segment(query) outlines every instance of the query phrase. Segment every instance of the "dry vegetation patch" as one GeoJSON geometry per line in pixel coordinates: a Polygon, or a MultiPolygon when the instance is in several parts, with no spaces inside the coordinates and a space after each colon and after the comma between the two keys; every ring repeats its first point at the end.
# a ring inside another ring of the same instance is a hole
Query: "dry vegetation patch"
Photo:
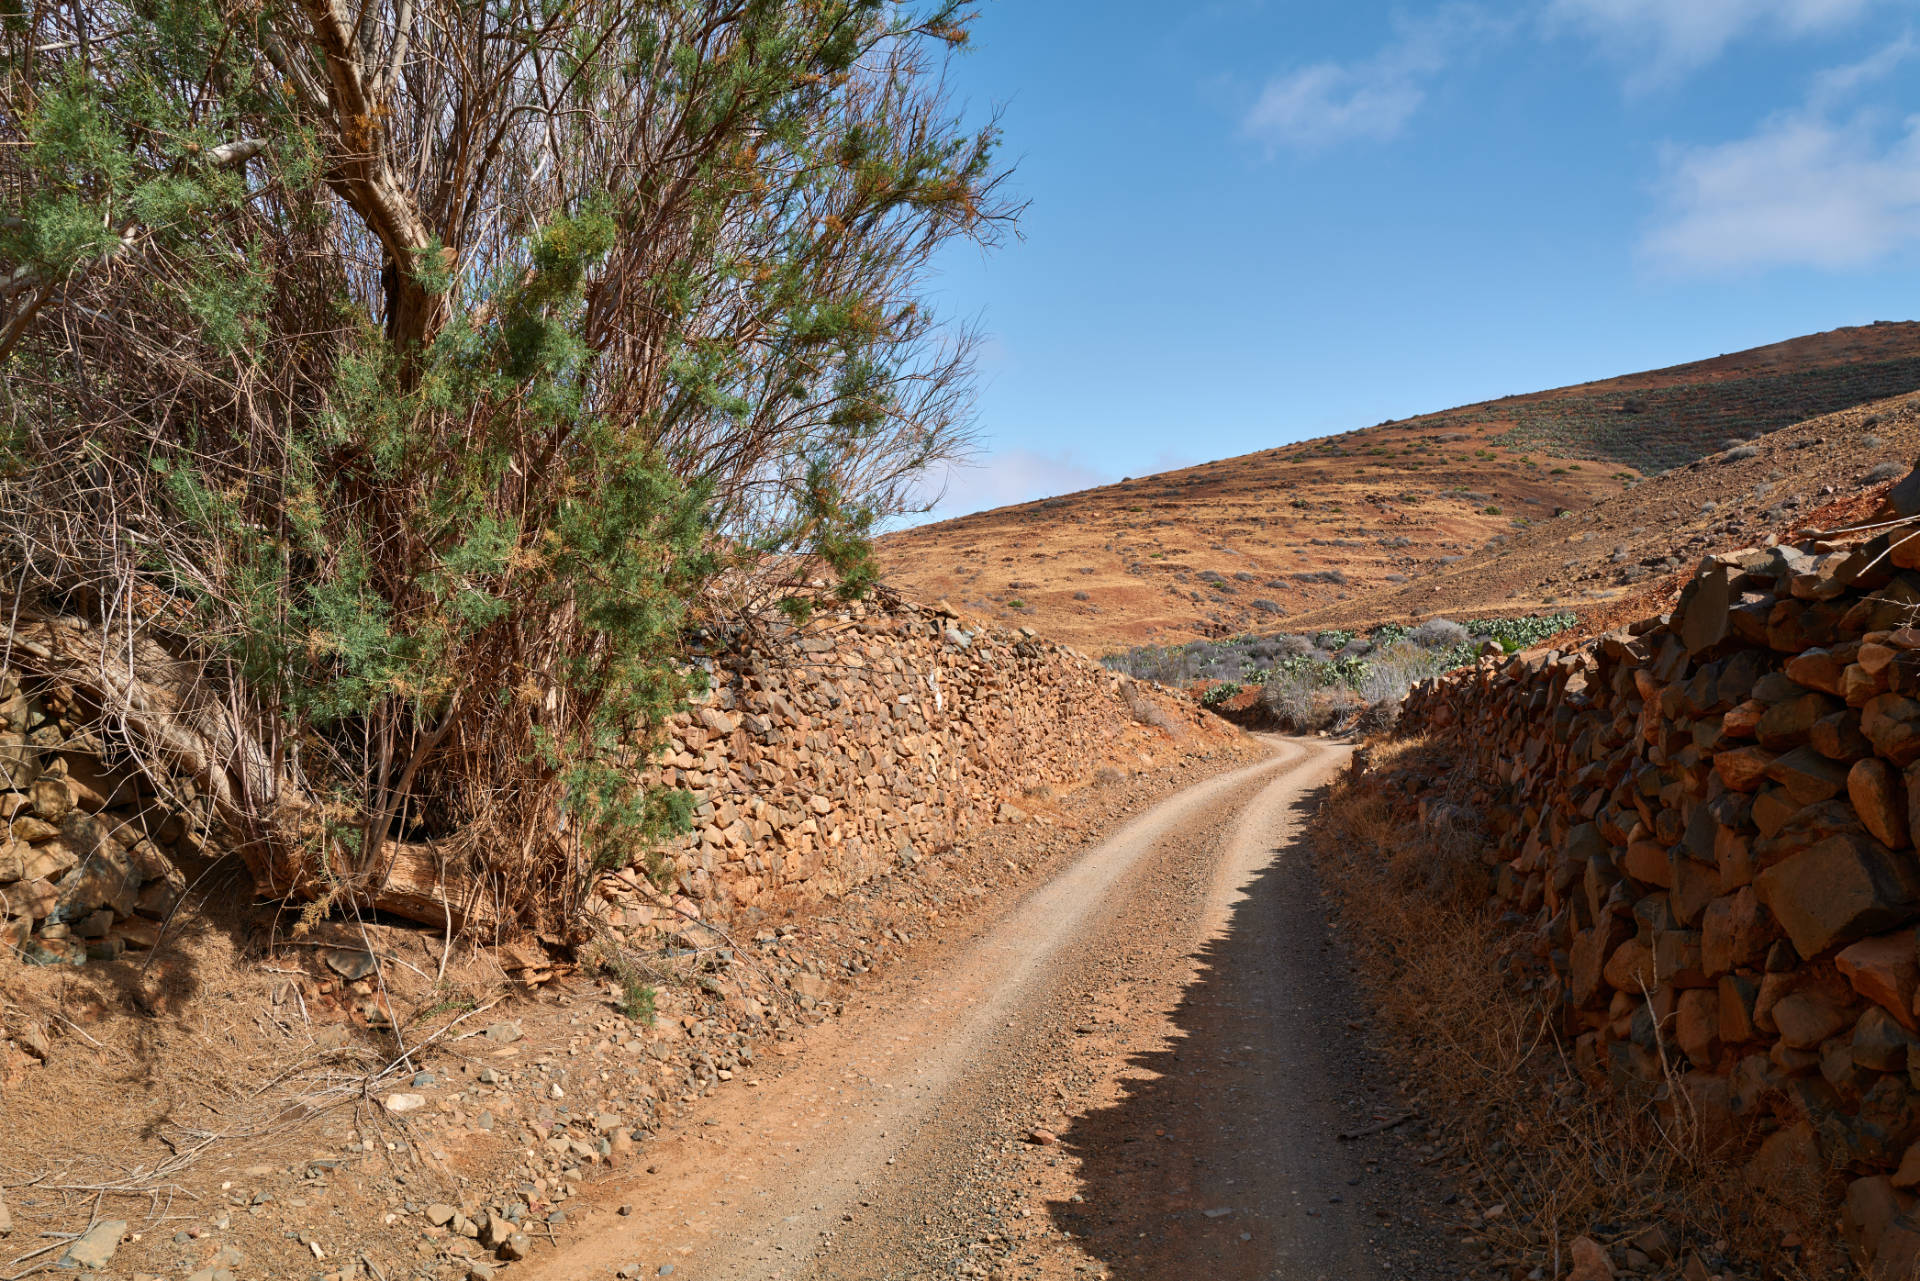
{"type": "MultiPolygon", "coordinates": [[[[1413,1096],[1449,1139],[1462,1187],[1462,1234],[1515,1276],[1564,1276],[1597,1243],[1619,1275],[1698,1278],[1716,1275],[1797,1277],[1835,1276],[1842,1255],[1829,1227],[1838,1183],[1803,1163],[1785,1159],[1749,1164],[1757,1145],[1749,1135],[1707,1133],[1680,1083],[1685,1064],[1664,1027],[1659,1046],[1667,1077],[1652,1089],[1624,1090],[1575,1062],[1572,1038],[1563,1034],[1557,988],[1540,977],[1534,943],[1492,895],[1486,824],[1463,786],[1432,793],[1418,815],[1399,802],[1406,778],[1448,779],[1458,764],[1435,743],[1420,737],[1368,747],[1368,772],[1337,783],[1315,821],[1315,851],[1343,935],[1413,1096]]],[[[1585,1281],[1608,1273],[1574,1271],[1585,1281]]]]}

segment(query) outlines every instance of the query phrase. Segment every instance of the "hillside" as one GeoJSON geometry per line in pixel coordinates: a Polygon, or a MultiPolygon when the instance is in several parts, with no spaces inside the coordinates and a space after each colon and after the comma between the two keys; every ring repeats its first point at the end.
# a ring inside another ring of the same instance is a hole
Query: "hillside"
{"type": "Polygon", "coordinates": [[[1801,422],[1920,389],[1920,324],[1903,322],[1835,330],[1689,364],[1477,404],[894,533],[880,541],[887,580],[913,597],[950,600],[1094,652],[1347,618],[1379,593],[1411,605],[1411,585],[1435,572],[1459,574],[1496,535],[1521,536],[1563,508],[1578,512],[1621,494],[1641,478],[1801,422]]]}
{"type": "Polygon", "coordinates": [[[1615,622],[1657,611],[1703,554],[1757,544],[1770,534],[1837,527],[1865,517],[1869,498],[1911,467],[1920,453],[1920,396],[1912,394],[1812,419],[1639,483],[1578,513],[1505,535],[1456,564],[1436,567],[1420,579],[1340,601],[1295,619],[1298,626],[1360,626],[1441,615],[1459,618],[1571,609],[1585,618],[1615,622]]]}

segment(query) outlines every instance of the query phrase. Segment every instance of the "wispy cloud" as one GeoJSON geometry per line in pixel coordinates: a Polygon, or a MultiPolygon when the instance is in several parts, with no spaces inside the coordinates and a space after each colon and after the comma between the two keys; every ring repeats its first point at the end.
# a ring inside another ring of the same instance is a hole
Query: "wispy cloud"
{"type": "Polygon", "coordinates": [[[1752,33],[1791,38],[1841,28],[1859,19],[1877,0],[1549,0],[1546,12],[1549,28],[1593,38],[1634,65],[1627,82],[1630,89],[1640,90],[1671,81],[1686,72],[1715,61],[1731,43],[1752,33]]]}
{"type": "Polygon", "coordinates": [[[1913,41],[1904,38],[1862,62],[1819,74],[1803,106],[1770,118],[1749,136],[1716,145],[1669,149],[1660,186],[1663,208],[1641,246],[1642,255],[1655,268],[1680,274],[1709,274],[1787,266],[1845,269],[1865,266],[1920,242],[1920,115],[1893,122],[1884,113],[1846,109],[1849,98],[1860,89],[1884,78],[1914,53],[1913,41]]]}
{"type": "Polygon", "coordinates": [[[1428,84],[1473,42],[1501,28],[1477,6],[1450,6],[1427,19],[1399,21],[1395,39],[1371,58],[1351,63],[1322,62],[1292,70],[1269,80],[1242,119],[1242,132],[1274,149],[1319,150],[1357,141],[1387,141],[1399,135],[1427,99],[1428,84]]]}
{"type": "Polygon", "coordinates": [[[991,453],[972,465],[954,465],[928,478],[925,498],[938,500],[931,512],[904,522],[915,524],[1026,502],[1108,483],[1118,477],[1077,461],[1070,453],[1051,454],[1018,448],[991,453]]]}

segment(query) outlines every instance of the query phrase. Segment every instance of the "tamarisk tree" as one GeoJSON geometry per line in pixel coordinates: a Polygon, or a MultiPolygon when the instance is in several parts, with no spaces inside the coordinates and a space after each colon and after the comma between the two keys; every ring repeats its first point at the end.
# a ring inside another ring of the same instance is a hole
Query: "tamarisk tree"
{"type": "Polygon", "coordinates": [[[991,129],[965,129],[945,104],[940,71],[967,24],[952,2],[917,11],[875,0],[0,0],[0,190],[0,535],[15,658],[86,692],[154,777],[194,779],[267,897],[355,903],[476,928],[562,928],[594,869],[627,863],[687,818],[686,799],[636,782],[665,716],[688,695],[688,635],[723,638],[777,608],[804,613],[794,582],[819,575],[850,596],[870,585],[873,522],[903,508],[925,468],[966,451],[972,336],[942,324],[921,297],[931,255],[955,239],[992,244],[1013,220],[991,129]]]}

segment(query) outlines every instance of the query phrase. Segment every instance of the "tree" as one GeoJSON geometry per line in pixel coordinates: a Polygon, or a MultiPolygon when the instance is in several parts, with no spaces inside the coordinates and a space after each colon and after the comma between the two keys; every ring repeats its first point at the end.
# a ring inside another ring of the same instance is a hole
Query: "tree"
{"type": "Polygon", "coordinates": [[[910,15],[888,0],[32,0],[5,16],[0,168],[13,212],[0,226],[0,359],[6,362],[0,520],[7,578],[30,662],[88,690],[161,776],[184,769],[213,797],[262,894],[367,902],[425,919],[553,927],[577,904],[592,868],[620,863],[686,819],[685,801],[636,782],[663,718],[688,693],[685,638],[753,624],[820,567],[849,595],[870,583],[869,531],[908,501],[916,476],[968,446],[972,335],[944,326],[921,298],[931,255],[956,238],[992,244],[1014,218],[991,128],[967,132],[945,106],[939,65],[967,36],[957,3],[910,15]]]}

